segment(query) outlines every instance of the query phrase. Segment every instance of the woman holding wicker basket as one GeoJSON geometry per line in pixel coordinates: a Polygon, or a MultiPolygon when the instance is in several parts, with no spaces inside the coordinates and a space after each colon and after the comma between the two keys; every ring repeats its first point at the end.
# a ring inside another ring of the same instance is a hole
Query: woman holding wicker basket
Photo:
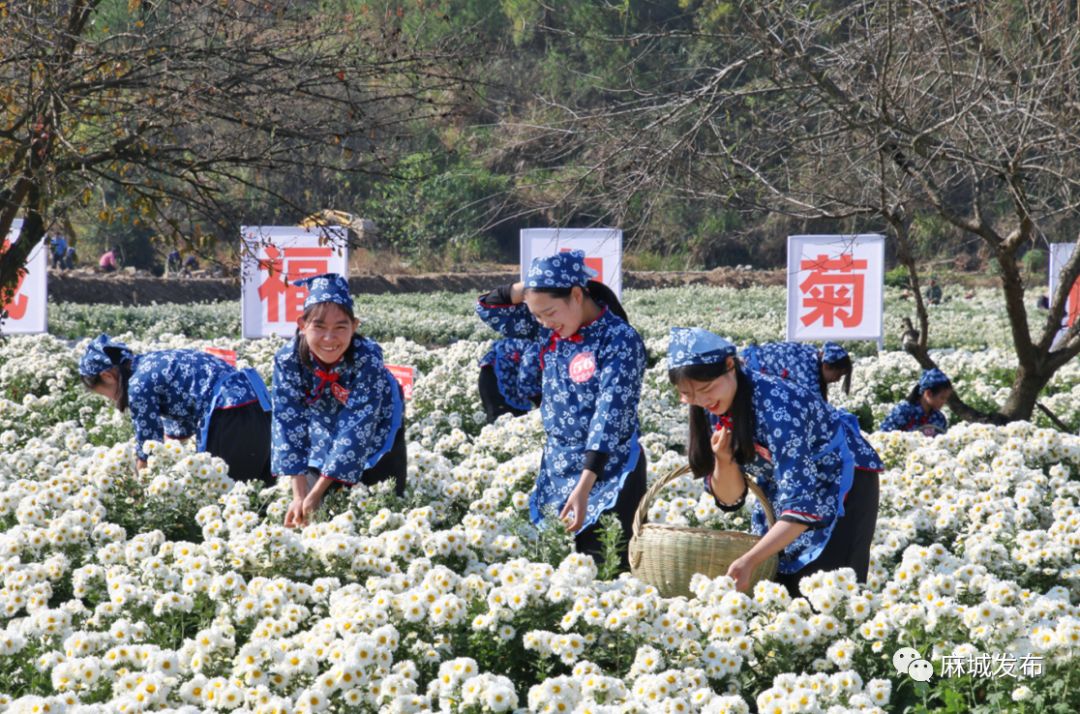
{"type": "Polygon", "coordinates": [[[757,484],[777,516],[770,528],[760,504],[753,509],[753,530],[762,537],[749,551],[732,562],[727,572],[742,592],[748,590],[754,568],[779,553],[778,581],[796,596],[799,579],[816,571],[853,567],[860,582],[865,582],[869,565],[869,553],[877,518],[881,461],[871,445],[863,438],[854,415],[832,407],[796,383],[740,369],[734,344],[708,331],[696,328],[672,328],[668,354],[670,382],[678,389],[683,402],[690,405],[688,455],[692,472],[701,479],[722,510],[737,510],[744,503],[749,478],[757,484]]]}

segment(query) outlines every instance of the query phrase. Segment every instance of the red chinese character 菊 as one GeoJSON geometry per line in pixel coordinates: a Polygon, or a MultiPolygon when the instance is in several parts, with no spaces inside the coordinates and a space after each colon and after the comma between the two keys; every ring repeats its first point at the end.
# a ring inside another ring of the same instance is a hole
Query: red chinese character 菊
{"type": "MultiPolygon", "coordinates": [[[[20,292],[26,273],[25,269],[21,269],[19,273],[18,281],[14,289],[11,293],[11,298],[3,306],[3,312],[6,312],[8,318],[14,320],[22,319],[26,314],[29,302],[28,297],[20,292]]],[[[5,240],[0,251],[0,255],[4,254],[10,246],[10,242],[5,240]]]]}
{"type": "Polygon", "coordinates": [[[294,286],[292,281],[328,272],[328,263],[332,253],[332,247],[300,247],[286,248],[282,251],[271,245],[266,248],[266,258],[258,263],[258,270],[266,272],[266,277],[258,288],[259,300],[266,302],[266,317],[268,322],[295,322],[303,313],[303,304],[308,292],[306,288],[294,286]]]}
{"type": "Polygon", "coordinates": [[[838,319],[843,327],[851,328],[860,325],[863,319],[864,279],[868,261],[854,259],[852,254],[842,254],[833,260],[825,255],[818,255],[816,259],[801,261],[800,271],[810,271],[810,275],[799,285],[802,296],[802,308],[809,311],[800,318],[804,327],[820,320],[823,327],[833,327],[838,319]]]}

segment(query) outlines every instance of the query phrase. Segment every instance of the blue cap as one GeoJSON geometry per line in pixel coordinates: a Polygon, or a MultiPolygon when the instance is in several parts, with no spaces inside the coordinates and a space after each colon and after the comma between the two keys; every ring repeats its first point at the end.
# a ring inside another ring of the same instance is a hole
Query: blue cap
{"type": "Polygon", "coordinates": [[[706,330],[698,328],[671,327],[668,351],[668,368],[673,369],[693,365],[722,364],[727,358],[736,355],[736,346],[727,340],[706,330]]]}
{"type": "Polygon", "coordinates": [[[294,286],[308,288],[309,293],[305,300],[303,307],[305,311],[314,305],[327,302],[335,303],[344,307],[350,315],[353,310],[353,301],[350,295],[348,281],[338,273],[327,273],[293,281],[294,286]]]}
{"type": "Polygon", "coordinates": [[[928,370],[924,370],[919,380],[919,389],[920,393],[925,391],[943,386],[951,386],[951,381],[942,371],[936,368],[933,368],[928,370]]]}
{"type": "Polygon", "coordinates": [[[90,377],[95,376],[113,367],[130,361],[134,358],[134,354],[124,343],[115,341],[106,334],[102,334],[90,342],[79,363],[79,375],[90,377]]]}
{"type": "Polygon", "coordinates": [[[585,253],[580,250],[573,250],[546,257],[533,259],[524,282],[524,288],[570,288],[576,286],[585,287],[590,279],[594,278],[599,274],[585,264],[585,253]]]}
{"type": "Polygon", "coordinates": [[[835,342],[825,342],[822,349],[822,362],[825,364],[833,364],[843,360],[849,356],[845,349],[835,342]]]}

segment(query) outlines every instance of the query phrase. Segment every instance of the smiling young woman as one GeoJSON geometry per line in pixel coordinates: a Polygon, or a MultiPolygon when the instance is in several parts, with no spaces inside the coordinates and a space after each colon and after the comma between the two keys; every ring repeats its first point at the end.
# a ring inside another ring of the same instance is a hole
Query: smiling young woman
{"type": "Polygon", "coordinates": [[[336,485],[372,484],[393,478],[398,496],[404,492],[407,469],[403,399],[400,387],[384,365],[380,345],[356,333],[359,323],[354,314],[346,279],[338,274],[325,274],[294,282],[309,289],[302,316],[298,319],[296,337],[275,354],[273,380],[272,469],[275,476],[292,478],[293,500],[286,514],[285,526],[303,526],[319,507],[326,492],[336,485]]]}
{"type": "Polygon", "coordinates": [[[645,491],[646,459],[639,442],[637,409],[645,366],[644,341],[630,325],[621,304],[609,288],[591,278],[596,276],[585,264],[582,251],[572,251],[534,260],[525,281],[491,291],[477,303],[477,316],[505,337],[525,339],[538,345],[542,382],[541,413],[547,438],[536,487],[530,497],[530,513],[534,523],[540,524],[547,514],[556,515],[564,527],[575,534],[576,549],[601,561],[602,551],[596,525],[603,513],[614,512],[623,527],[621,562],[623,569],[629,569],[626,552],[634,513],[645,491]]]}
{"type": "Polygon", "coordinates": [[[744,592],[756,566],[779,553],[779,580],[796,596],[800,578],[820,570],[852,567],[861,583],[867,578],[870,551],[878,510],[880,458],[860,432],[855,417],[826,403],[817,394],[787,380],[741,369],[733,343],[699,328],[672,328],[669,346],[669,379],[689,408],[689,439],[687,449],[690,465],[722,510],[740,509],[747,494],[746,478],[753,478],[769,500],[778,519],[770,528],[759,504],[752,514],[754,532],[763,537],[751,550],[731,564],[728,574],[744,592]]]}

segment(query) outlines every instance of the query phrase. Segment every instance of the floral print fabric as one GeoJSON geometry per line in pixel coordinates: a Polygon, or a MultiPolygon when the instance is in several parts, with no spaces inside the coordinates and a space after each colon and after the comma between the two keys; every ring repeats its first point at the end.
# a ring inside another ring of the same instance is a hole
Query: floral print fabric
{"type": "Polygon", "coordinates": [[[764,374],[795,382],[820,398],[821,382],[819,356],[817,348],[810,344],[791,342],[778,342],[747,346],[739,355],[748,371],[764,374]]]}
{"type": "Polygon", "coordinates": [[[505,338],[496,341],[480,361],[480,366],[492,366],[496,377],[499,392],[510,407],[527,412],[533,408],[532,398],[542,394],[542,372],[540,364],[540,345],[534,341],[517,338],[505,338]]]}
{"type": "Polygon", "coordinates": [[[132,359],[132,371],[128,384],[128,402],[136,438],[136,454],[141,461],[148,459],[142,445],[148,440],[161,441],[163,437],[186,438],[201,433],[210,416],[211,406],[221,409],[233,408],[258,401],[258,397],[247,376],[217,357],[195,350],[164,350],[136,356],[132,359]]]}
{"type": "Polygon", "coordinates": [[[592,489],[582,530],[594,524],[601,514],[613,507],[629,473],[635,468],[640,454],[637,411],[646,361],[644,343],[635,329],[607,309],[592,323],[583,327],[572,337],[564,339],[535,320],[525,305],[491,305],[480,301],[476,313],[486,323],[504,336],[526,338],[538,344],[543,372],[541,415],[547,437],[536,487],[530,497],[530,513],[534,523],[540,523],[549,511],[560,511],[581,476],[588,450],[607,454],[607,461],[592,489]]]}
{"type": "MultiPolygon", "coordinates": [[[[759,485],[772,506],[777,518],[807,525],[808,529],[779,554],[779,571],[786,574],[797,572],[818,557],[829,540],[838,517],[844,514],[843,499],[857,475],[855,468],[876,471],[884,469],[881,460],[859,430],[857,419],[853,415],[831,406],[801,386],[772,376],[748,372],[747,377],[753,389],[752,401],[755,418],[755,441],[758,453],[753,461],[740,468],[759,485]]],[[[752,515],[753,531],[760,536],[768,530],[764,509],[756,503],[752,515]]],[[[713,425],[720,423],[722,417],[709,415],[713,425]]]]}
{"type": "Polygon", "coordinates": [[[354,335],[351,350],[335,364],[322,370],[325,377],[318,377],[313,369],[301,364],[295,339],[278,351],[274,359],[271,469],[276,476],[300,475],[313,470],[326,477],[351,485],[358,483],[364,471],[374,466],[392,446],[398,430],[402,428],[403,406],[401,395],[393,377],[384,365],[381,347],[372,340],[354,335]]]}

